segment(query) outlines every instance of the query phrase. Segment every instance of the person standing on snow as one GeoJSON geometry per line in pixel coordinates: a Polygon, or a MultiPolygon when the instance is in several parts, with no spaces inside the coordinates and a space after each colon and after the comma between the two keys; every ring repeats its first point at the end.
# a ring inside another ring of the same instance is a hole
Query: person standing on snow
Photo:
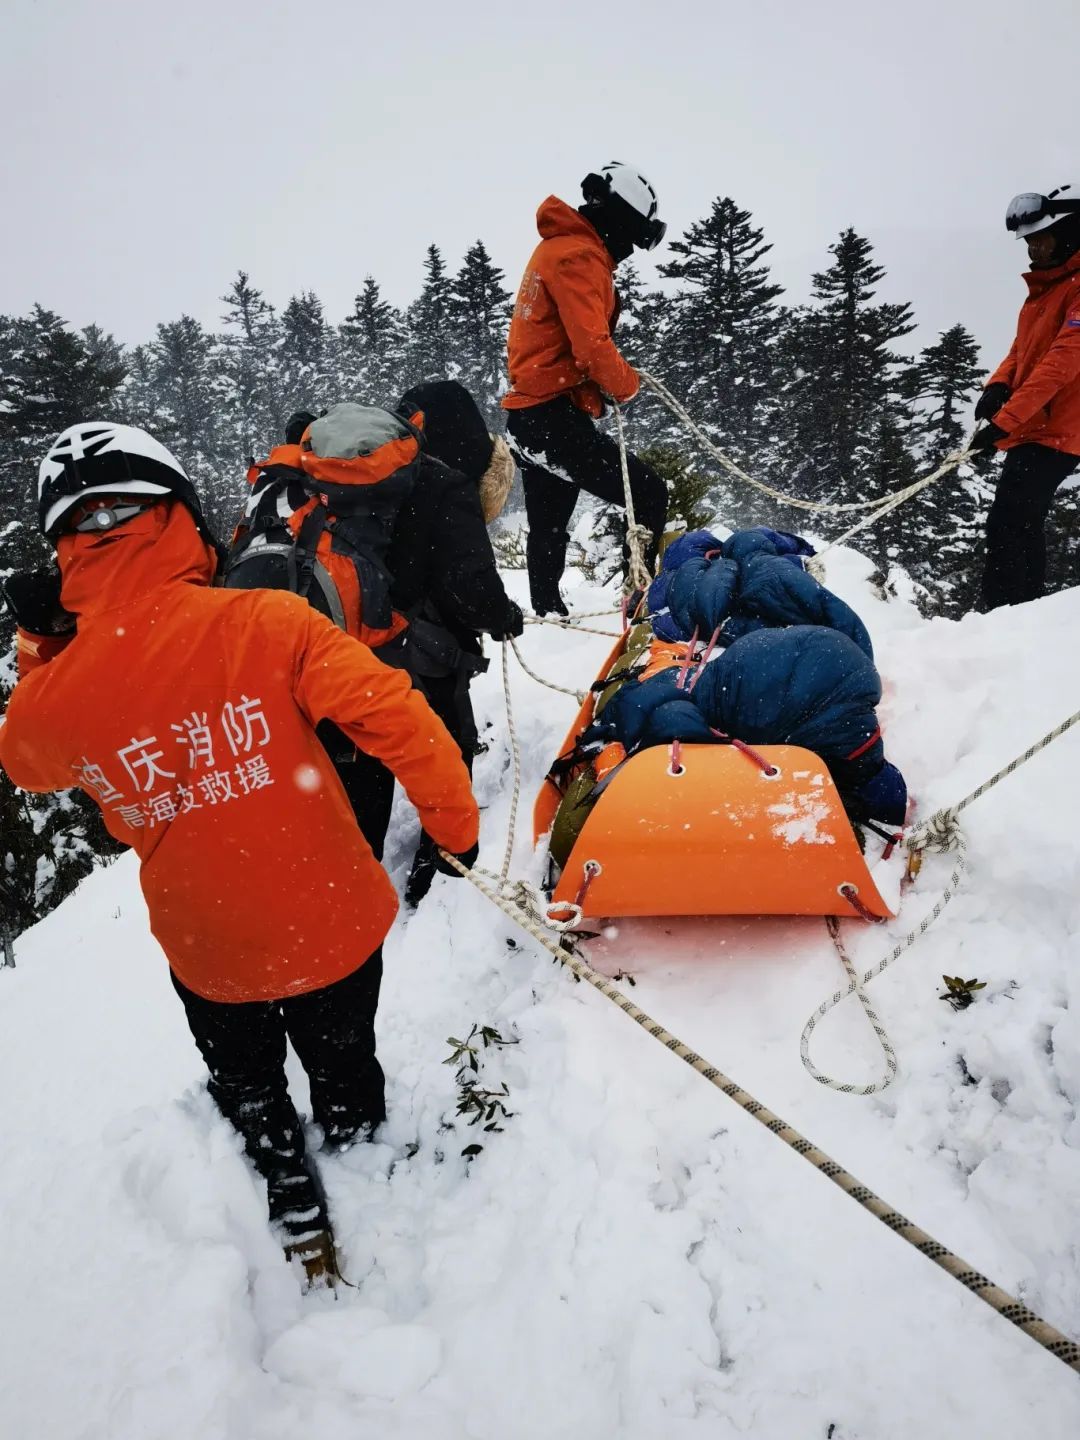
{"type": "MultiPolygon", "coordinates": [[[[413,490],[396,517],[387,564],[393,577],[391,593],[395,607],[411,620],[403,638],[406,667],[454,738],[469,769],[479,744],[469,691],[470,679],[487,668],[478,632],[503,640],[520,636],[524,627],[522,612],[503,587],[487,527],[502,511],[512,482],[515,466],[505,439],[489,434],[484,418],[467,389],[455,380],[425,382],[409,389],[395,408],[405,416],[421,412],[425,451],[413,490]]],[[[425,832],[417,850],[405,890],[405,903],[415,907],[429,890],[437,867],[437,848],[425,832]]]]}
{"type": "MultiPolygon", "coordinates": [[[[559,591],[569,537],[568,528],[580,490],[616,505],[625,504],[618,446],[593,423],[605,413],[607,399],[624,404],[638,394],[639,378],[617,349],[611,335],[620,308],[613,278],[615,267],[636,249],[653,250],[662,242],[667,228],[658,218],[654,187],[632,166],[613,161],[581,182],[585,203],[575,210],[554,195],[544,201],[536,215],[541,241],[530,260],[519,291],[508,336],[508,364],[511,388],[503,400],[510,439],[522,470],[528,522],[527,561],[532,606],[538,615],[568,613],[559,591]]],[[[660,475],[630,454],[629,471],[636,520],[655,537],[645,560],[651,569],[667,516],[667,489],[660,475]]]]}
{"type": "Polygon", "coordinates": [[[284,1063],[288,1036],[310,1078],[313,1113],[330,1148],[345,1144],[384,1118],[383,1075],[375,1053],[374,1022],[381,971],[381,946],[398,904],[388,878],[362,837],[315,726],[326,717],[394,772],[419,810],[427,833],[469,865],[475,858],[479,814],[457,746],[403,673],[391,669],[298,596],[283,591],[211,589],[218,558],[191,481],[171,453],[143,430],[93,421],[73,426],[56,439],[40,468],[38,522],[57,550],[59,569],[15,578],[5,588],[17,622],[42,636],[21,635],[21,674],[0,729],[0,764],[17,787],[42,793],[78,787],[98,804],[111,835],[136,849],[152,932],[165,953],[193,1035],[210,1071],[209,1093],[240,1134],[253,1165],[266,1182],[271,1219],[312,1280],[338,1273],[326,1201],[305,1154],[303,1130],[287,1090],[284,1063]]]}
{"type": "Polygon", "coordinates": [[[988,517],[981,608],[985,611],[1038,598],[1045,593],[1046,561],[1045,524],[1057,488],[1080,464],[1080,190],[1066,184],[1048,195],[1020,194],[1007,207],[1006,228],[1026,241],[1032,269],[1025,276],[1029,293],[1020,313],[1016,338],[1005,360],[991,376],[975,408],[975,418],[986,422],[976,433],[971,448],[986,451],[994,447],[1007,452],[988,517]]]}

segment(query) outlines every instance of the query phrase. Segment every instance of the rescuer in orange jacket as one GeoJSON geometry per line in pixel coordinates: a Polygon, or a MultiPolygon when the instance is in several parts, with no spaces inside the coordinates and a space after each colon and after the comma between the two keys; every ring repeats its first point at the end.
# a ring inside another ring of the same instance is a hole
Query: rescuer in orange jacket
{"type": "MultiPolygon", "coordinates": [[[[619,313],[613,271],[636,247],[651,250],[660,244],[667,228],[657,217],[656,193],[635,167],[614,162],[582,181],[585,203],[576,210],[553,195],[543,202],[536,217],[541,240],[530,260],[519,291],[508,335],[508,364],[511,386],[502,403],[508,412],[507,429],[522,472],[528,521],[527,560],[532,605],[537,614],[568,613],[559,591],[569,537],[568,526],[581,490],[616,505],[625,504],[618,445],[595,426],[608,398],[625,404],[638,393],[639,377],[618,351],[611,334],[619,313]]],[[[666,521],[667,493],[663,479],[632,454],[628,467],[636,519],[658,539],[666,521]]],[[[655,557],[655,543],[646,557],[650,567],[655,557]]]]}
{"type": "MultiPolygon", "coordinates": [[[[237,1129],[267,1186],[271,1216],[311,1274],[335,1271],[326,1204],[305,1159],[302,1127],[288,1095],[284,1067],[286,1034],[310,1077],[313,1114],[330,1146],[345,1143],[384,1118],[383,1076],[375,1055],[374,1030],[383,940],[397,908],[394,890],[361,834],[315,726],[326,717],[395,773],[437,843],[472,863],[479,817],[458,748],[404,673],[387,667],[298,596],[281,591],[211,589],[217,559],[192,485],[170,452],[143,432],[123,425],[89,422],[63,432],[40,467],[40,526],[57,547],[62,589],[53,606],[72,622],[65,645],[50,659],[28,657],[0,730],[0,763],[17,786],[37,792],[79,788],[98,804],[110,833],[136,850],[153,933],[166,955],[194,1037],[210,1070],[210,1094],[237,1129]]],[[[22,627],[45,614],[44,585],[39,579],[33,605],[15,610],[22,627]]]]}
{"type": "Polygon", "coordinates": [[[985,610],[1038,598],[1045,591],[1046,565],[1045,522],[1058,487],[1080,464],[1080,190],[1066,184],[1047,196],[1025,193],[1014,198],[1007,210],[1006,227],[1026,241],[1032,268],[1025,276],[1029,294],[1020,312],[1016,338],[1005,360],[992,375],[975,409],[976,418],[987,422],[976,434],[972,447],[985,451],[995,446],[1006,454],[988,520],[981,607],[985,610]]]}

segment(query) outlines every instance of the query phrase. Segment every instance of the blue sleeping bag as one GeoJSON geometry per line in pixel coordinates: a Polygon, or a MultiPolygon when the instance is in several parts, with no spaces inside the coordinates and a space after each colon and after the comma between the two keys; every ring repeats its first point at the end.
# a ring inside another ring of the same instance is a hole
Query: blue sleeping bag
{"type": "Polygon", "coordinates": [[[814,551],[802,538],[764,529],[738,531],[722,543],[708,531],[689,532],[667,548],[661,572],[649,589],[648,603],[653,629],[658,638],[670,642],[688,642],[695,631],[703,641],[719,629],[721,645],[766,627],[801,625],[825,626],[846,635],[872,659],[872,645],[867,630],[853,610],[802,568],[802,557],[814,551]]]}
{"type": "Polygon", "coordinates": [[[718,743],[717,731],[753,744],[796,744],[815,752],[827,765],[852,818],[902,825],[906,811],[906,788],[898,770],[886,762],[874,708],[881,698],[880,676],[866,651],[844,633],[820,626],[795,625],[782,629],[760,629],[737,640],[705,667],[693,689],[678,689],[676,668],[644,681],[627,681],[607,705],[589,737],[620,740],[628,751],[677,739],[692,743],[718,743]]]}

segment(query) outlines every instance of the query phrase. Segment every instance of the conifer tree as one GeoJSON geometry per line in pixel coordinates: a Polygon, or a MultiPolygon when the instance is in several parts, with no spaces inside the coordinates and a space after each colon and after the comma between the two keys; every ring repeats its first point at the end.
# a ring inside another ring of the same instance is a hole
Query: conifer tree
{"type": "Polygon", "coordinates": [[[343,397],[362,403],[393,405],[406,387],[403,383],[404,367],[402,318],[397,310],[382,298],[379,285],[372,276],[367,275],[361,291],[355,298],[353,310],[339,328],[339,372],[343,397]]]}
{"type": "Polygon", "coordinates": [[[453,358],[456,350],[452,329],[453,288],[441,251],[434,243],[427,248],[424,266],[424,282],[419,296],[408,309],[408,341],[406,355],[406,369],[403,388],[425,380],[454,378],[457,368],[453,358]]]}
{"type": "Polygon", "coordinates": [[[978,343],[965,326],[958,323],[940,334],[938,342],[922,351],[913,373],[916,384],[916,398],[922,403],[924,412],[919,426],[921,457],[933,469],[949,454],[959,449],[972,428],[972,399],[984,381],[985,373],[980,363],[978,343]]]}
{"type": "Polygon", "coordinates": [[[223,443],[221,414],[227,400],[228,385],[216,362],[219,353],[212,336],[192,317],[183,315],[179,320],[158,325],[156,339],[150,344],[154,414],[149,430],[173,451],[201,493],[211,526],[221,532],[234,521],[243,499],[243,470],[236,464],[230,447],[223,443]]]}
{"type": "Polygon", "coordinates": [[[274,309],[259,290],[251,285],[247,272],[240,271],[226,295],[221,298],[227,309],[222,317],[223,331],[217,339],[215,361],[221,389],[221,412],[218,418],[223,451],[222,459],[229,469],[239,474],[251,456],[262,458],[279,438],[285,405],[277,373],[277,353],[280,341],[280,325],[274,309]]]}
{"type": "MultiPolygon", "coordinates": [[[[36,305],[26,318],[0,317],[0,534],[4,537],[0,576],[49,563],[53,552],[36,531],[36,478],[39,463],[50,441],[65,427],[84,420],[118,416],[117,392],[126,368],[120,345],[95,326],[76,333],[54,313],[36,305]]],[[[95,856],[116,852],[93,805],[76,792],[54,795],[23,795],[0,773],[0,921],[10,933],[19,933],[39,914],[57,904],[93,866],[95,856]]],[[[0,710],[14,675],[11,646],[13,626],[5,608],[0,607],[0,710]]]]}
{"type": "MultiPolygon", "coordinates": [[[[887,560],[903,565],[921,588],[924,607],[933,612],[959,616],[975,602],[982,562],[982,539],[992,487],[984,465],[967,466],[961,474],[951,474],[922,491],[878,523],[876,539],[887,560]]],[[[880,490],[896,489],[910,472],[928,473],[962,446],[971,426],[971,399],[982,379],[978,345],[963,325],[958,324],[941,333],[937,343],[924,349],[905,377],[908,394],[916,402],[908,453],[917,458],[917,465],[884,465],[879,478],[880,490]]]]}
{"type": "MultiPolygon", "coordinates": [[[[633,261],[629,260],[621,265],[616,277],[619,302],[619,314],[614,334],[618,347],[629,363],[637,369],[661,376],[664,368],[662,350],[669,301],[666,295],[646,288],[633,261]]],[[[638,452],[649,445],[659,443],[672,432],[673,421],[668,412],[644,385],[634,400],[623,412],[628,445],[638,452]]]]}
{"type": "Polygon", "coordinates": [[[461,269],[454,279],[450,296],[450,317],[453,324],[455,362],[460,380],[470,392],[485,415],[490,429],[502,428],[499,400],[504,389],[505,351],[511,296],[503,285],[504,275],[493,263],[482,241],[478,240],[466,253],[461,269]]]}
{"type": "MultiPolygon", "coordinates": [[[[873,303],[885,270],[873,261],[871,243],[848,228],[830,248],[834,263],[813,277],[813,303],[788,312],[778,356],[782,372],[782,410],[779,422],[783,438],[777,460],[778,478],[817,498],[846,501],[865,499],[897,484],[875,485],[882,477],[882,434],[895,440],[907,430],[910,407],[903,380],[906,363],[891,347],[915,328],[909,304],[873,303]]],[[[899,451],[893,451],[893,463],[899,463],[899,451]]]]}
{"type": "Polygon", "coordinates": [[[741,462],[749,460],[759,449],[768,424],[777,328],[776,302],[783,289],[770,281],[768,266],[762,262],[771,249],[761,229],[753,225],[750,212],[740,208],[729,196],[716,199],[708,217],[691,225],[682,240],[673,241],[670,248],[678,258],[661,267],[661,274],[679,284],[670,302],[662,352],[662,367],[666,380],[719,444],[741,462]]]}
{"type": "Polygon", "coordinates": [[[116,394],[125,373],[125,360],[117,342],[95,327],[81,333],[73,330],[56,314],[38,305],[26,317],[4,317],[0,322],[0,482],[0,531],[4,536],[4,568],[15,569],[42,562],[48,553],[37,535],[35,521],[37,467],[50,440],[62,429],[79,421],[117,414],[116,394]]]}
{"type": "Polygon", "coordinates": [[[278,365],[281,406],[279,430],[290,414],[302,408],[316,414],[338,399],[339,384],[335,362],[335,335],[325,319],[322,303],[312,291],[305,291],[290,300],[281,317],[278,365]]]}

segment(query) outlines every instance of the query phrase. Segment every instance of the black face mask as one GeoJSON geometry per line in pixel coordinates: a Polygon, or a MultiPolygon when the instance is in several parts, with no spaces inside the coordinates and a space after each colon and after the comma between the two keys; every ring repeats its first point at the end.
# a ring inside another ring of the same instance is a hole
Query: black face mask
{"type": "Polygon", "coordinates": [[[1051,263],[1054,267],[1064,264],[1080,250],[1080,215],[1071,215],[1052,228],[1052,232],[1055,236],[1055,249],[1051,263]]]}
{"type": "Polygon", "coordinates": [[[636,242],[627,227],[606,206],[594,202],[584,204],[578,207],[578,211],[596,230],[615,263],[618,264],[630,257],[636,242]]]}

